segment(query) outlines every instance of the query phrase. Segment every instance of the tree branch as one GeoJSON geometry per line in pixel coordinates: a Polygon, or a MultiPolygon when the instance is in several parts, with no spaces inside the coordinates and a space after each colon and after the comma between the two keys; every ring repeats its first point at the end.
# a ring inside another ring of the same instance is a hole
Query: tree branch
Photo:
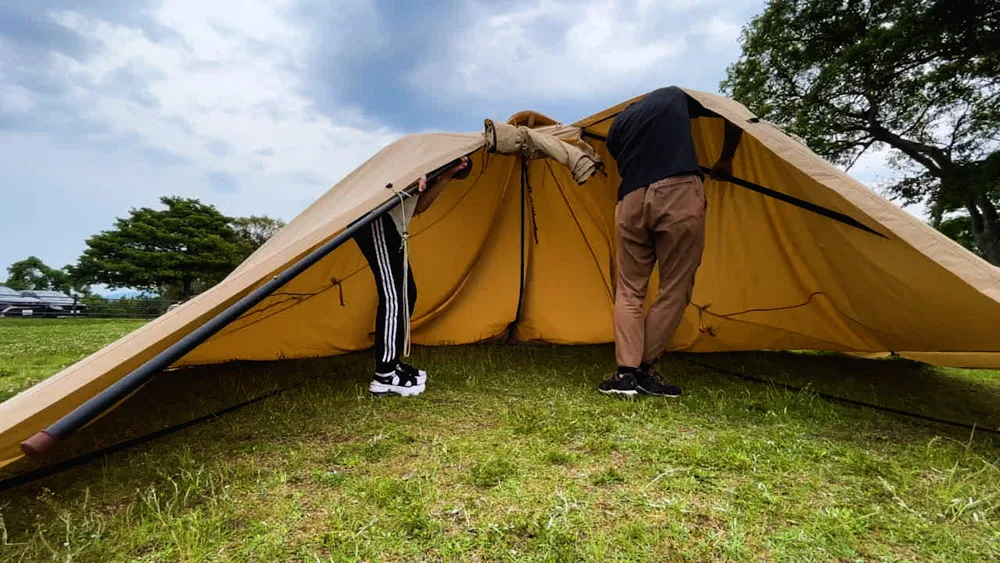
{"type": "Polygon", "coordinates": [[[996,208],[992,201],[985,194],[981,194],[979,197],[978,205],[982,210],[984,218],[987,224],[983,230],[989,231],[1000,222],[1000,218],[996,208]]]}
{"type": "Polygon", "coordinates": [[[869,139],[861,144],[861,148],[858,153],[846,167],[846,171],[850,171],[860,158],[871,146],[875,141],[875,140],[869,137],[869,139]]]}
{"type": "Polygon", "coordinates": [[[966,204],[966,208],[969,212],[973,233],[978,235],[984,232],[984,224],[983,217],[975,201],[970,199],[966,204]]]}
{"type": "Polygon", "coordinates": [[[952,158],[954,151],[955,144],[957,143],[959,134],[964,123],[969,117],[972,109],[967,106],[965,112],[956,120],[953,130],[952,128],[951,138],[946,150],[949,159],[952,158]]]}
{"type": "Polygon", "coordinates": [[[873,137],[877,140],[888,144],[899,150],[926,168],[933,175],[939,178],[951,175],[954,168],[954,164],[945,152],[940,148],[904,138],[890,131],[874,119],[870,119],[870,130],[873,137]]]}

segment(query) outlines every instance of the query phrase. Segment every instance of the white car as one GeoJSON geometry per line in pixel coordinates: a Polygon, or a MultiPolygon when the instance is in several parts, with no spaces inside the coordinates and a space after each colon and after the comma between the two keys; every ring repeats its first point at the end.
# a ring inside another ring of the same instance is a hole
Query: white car
{"type": "Polygon", "coordinates": [[[60,291],[42,290],[24,290],[19,293],[23,296],[37,299],[44,307],[44,315],[50,317],[77,316],[84,316],[87,312],[87,305],[79,302],[80,301],[60,291]]]}
{"type": "Polygon", "coordinates": [[[7,317],[24,317],[41,316],[46,308],[44,303],[40,299],[33,297],[24,295],[6,286],[0,285],[0,316],[7,317]]]}

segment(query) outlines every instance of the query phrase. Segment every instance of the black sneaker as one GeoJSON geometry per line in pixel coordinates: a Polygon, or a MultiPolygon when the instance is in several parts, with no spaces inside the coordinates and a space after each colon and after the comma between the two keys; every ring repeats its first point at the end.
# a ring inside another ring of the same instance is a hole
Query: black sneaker
{"type": "Polygon", "coordinates": [[[636,388],[643,393],[656,396],[676,398],[681,396],[681,389],[677,386],[666,384],[662,381],[662,375],[653,368],[643,370],[639,370],[635,376],[636,388]]]}
{"type": "Polygon", "coordinates": [[[393,371],[384,374],[376,373],[375,374],[370,384],[370,393],[375,396],[390,396],[394,395],[405,396],[415,396],[421,394],[425,388],[424,382],[418,379],[418,375],[403,369],[398,365],[393,371]]]}
{"type": "Polygon", "coordinates": [[[627,372],[617,372],[600,383],[599,391],[605,394],[629,398],[635,397],[638,393],[636,385],[636,381],[635,374],[627,372]]]}

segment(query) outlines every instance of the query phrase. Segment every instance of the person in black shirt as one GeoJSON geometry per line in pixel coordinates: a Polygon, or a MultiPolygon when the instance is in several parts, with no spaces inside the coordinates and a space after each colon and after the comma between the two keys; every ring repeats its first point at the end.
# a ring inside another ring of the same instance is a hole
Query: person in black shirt
{"type": "MultiPolygon", "coordinates": [[[[615,118],[607,137],[607,146],[618,167],[620,178],[616,216],[619,238],[618,275],[614,314],[617,372],[598,386],[602,393],[631,397],[640,393],[674,397],[681,395],[679,387],[663,383],[654,366],[675,332],[689,302],[704,247],[706,202],[702,183],[704,176],[699,165],[691,132],[691,120],[700,117],[721,117],[702,106],[678,87],[660,88],[630,105],[615,118]],[[657,298],[647,315],[643,311],[647,288],[653,267],[659,264],[660,284],[657,298]]],[[[726,120],[724,146],[720,158],[711,171],[712,177],[727,178],[732,176],[732,161],[743,131],[726,120]]]]}

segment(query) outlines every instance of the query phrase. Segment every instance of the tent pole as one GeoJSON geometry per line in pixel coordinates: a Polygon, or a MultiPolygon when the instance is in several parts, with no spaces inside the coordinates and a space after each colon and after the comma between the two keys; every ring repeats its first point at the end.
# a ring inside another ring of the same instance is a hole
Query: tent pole
{"type": "MultiPolygon", "coordinates": [[[[220,313],[136,369],[58,420],[46,429],[38,432],[20,444],[22,451],[31,458],[40,459],[58,442],[64,439],[110,409],[155,376],[249,310],[262,300],[339,247],[359,230],[391,210],[401,203],[401,198],[395,196],[350,224],[345,230],[220,313]]],[[[408,198],[416,194],[418,188],[415,184],[399,192],[408,198]]],[[[450,163],[427,174],[429,180],[438,176],[450,167],[450,163]]]]}

